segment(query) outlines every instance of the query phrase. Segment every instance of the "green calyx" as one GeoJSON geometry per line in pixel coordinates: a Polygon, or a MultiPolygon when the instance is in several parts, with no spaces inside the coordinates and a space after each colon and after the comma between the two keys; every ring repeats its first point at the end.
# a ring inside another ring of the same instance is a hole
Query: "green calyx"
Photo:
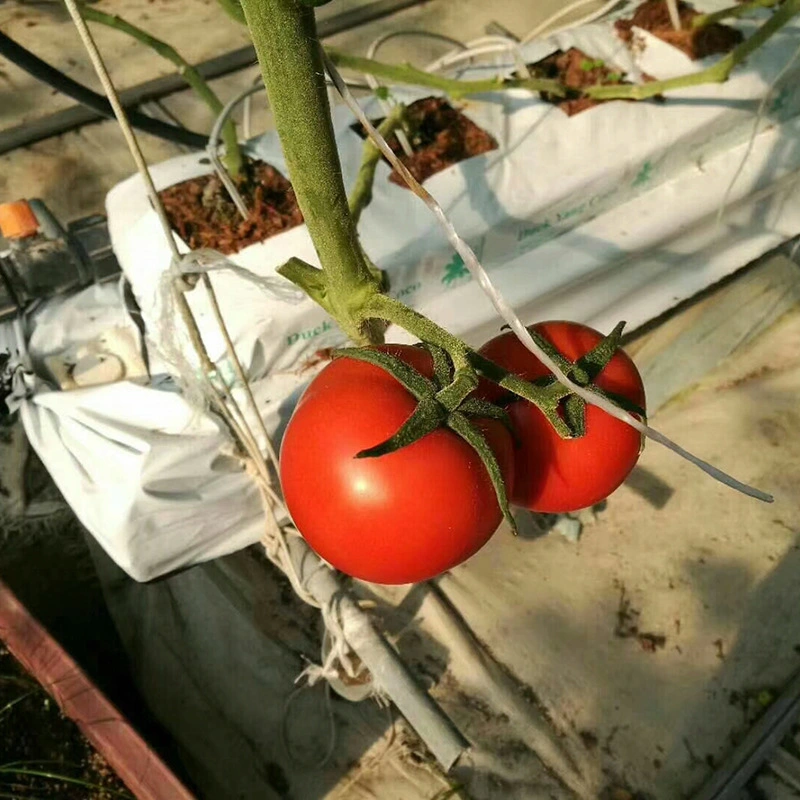
{"type": "MultiPolygon", "coordinates": [[[[515,395],[531,402],[543,413],[559,435],[566,439],[578,438],[585,435],[586,402],[559,382],[552,375],[529,382],[508,372],[476,353],[470,353],[470,362],[479,374],[504,388],[515,395]]],[[[597,378],[619,349],[624,322],[620,322],[609,335],[605,337],[590,351],[574,362],[570,361],[546,339],[534,329],[529,331],[536,343],[574,383],[601,397],[608,399],[616,405],[646,420],[645,410],[623,397],[606,391],[594,384],[597,378]]]]}
{"type": "MultiPolygon", "coordinates": [[[[388,372],[418,400],[415,410],[395,434],[385,441],[358,453],[355,458],[376,458],[398,451],[440,428],[446,428],[457,434],[475,450],[485,467],[492,482],[503,516],[516,534],[516,525],[510,512],[505,484],[498,462],[487,440],[471,420],[477,418],[494,419],[505,425],[516,442],[517,437],[506,411],[499,406],[473,396],[481,376],[534,404],[563,439],[581,438],[586,432],[586,401],[550,375],[531,382],[511,373],[472,350],[465,348],[466,361],[455,366],[455,358],[441,347],[425,343],[433,364],[433,378],[426,377],[390,353],[372,348],[346,348],[335,351],[334,358],[348,357],[371,364],[388,372]]],[[[572,363],[535,329],[529,332],[536,343],[574,383],[645,419],[645,411],[625,398],[606,392],[595,384],[596,379],[618,351],[625,322],[621,322],[590,351],[572,363]]]]}
{"type": "Polygon", "coordinates": [[[427,378],[399,359],[385,352],[369,348],[347,348],[335,351],[334,358],[347,357],[367,362],[388,372],[412,394],[418,402],[415,410],[397,432],[386,441],[358,453],[355,458],[374,458],[398,451],[440,428],[446,428],[457,434],[475,450],[485,467],[492,483],[503,516],[516,534],[516,524],[510,512],[505,484],[499,464],[486,438],[470,420],[476,417],[496,419],[512,430],[508,416],[504,410],[490,403],[470,397],[478,382],[478,377],[473,370],[454,370],[450,359],[442,348],[427,344],[423,345],[433,357],[434,379],[427,378]]]}

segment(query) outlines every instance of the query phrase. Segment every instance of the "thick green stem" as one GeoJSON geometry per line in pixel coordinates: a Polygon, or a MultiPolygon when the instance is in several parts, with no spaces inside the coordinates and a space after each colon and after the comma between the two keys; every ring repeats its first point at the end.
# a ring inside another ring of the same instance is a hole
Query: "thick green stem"
{"type": "MultiPolygon", "coordinates": [[[[128,35],[150,48],[176,66],[179,74],[207,106],[216,118],[222,111],[224,105],[195,67],[188,62],[170,45],[116,15],[103,12],[95,7],[82,3],[80,7],[82,14],[86,20],[112,28],[128,35]]],[[[242,157],[234,123],[229,120],[223,128],[222,135],[226,150],[224,163],[231,175],[236,176],[240,173],[242,166],[242,157]]]]}
{"type": "MultiPolygon", "coordinates": [[[[327,100],[321,51],[316,40],[313,13],[297,0],[241,0],[255,45],[295,192],[322,264],[321,270],[293,259],[280,272],[303,289],[335,318],[345,333],[358,344],[379,341],[382,324],[395,323],[424,342],[443,348],[453,361],[454,375],[443,399],[463,399],[478,373],[541,408],[561,436],[575,435],[557,413],[557,406],[570,392],[559,384],[539,387],[506,372],[471,350],[464,342],[396,299],[381,293],[377,278],[361,250],[345,194],[327,100]]],[[[635,87],[605,86],[588,88],[587,95],[601,97],[649,97],[669,89],[725,80],[732,69],[791,19],[800,9],[800,0],[786,0],[783,6],[750,38],[712,68],[695,75],[635,87]]],[[[338,65],[366,71],[395,82],[417,83],[459,94],[509,87],[509,81],[462,82],[445,80],[409,67],[396,67],[332,53],[338,65]]],[[[353,205],[357,213],[363,208],[365,188],[360,187],[353,205]]],[[[547,90],[561,95],[561,87],[545,81],[547,90]]],[[[522,78],[513,85],[542,89],[522,78]]]]}
{"type": "MultiPolygon", "coordinates": [[[[349,198],[349,207],[353,218],[353,222],[357,227],[362,211],[370,204],[372,197],[372,189],[376,168],[382,157],[382,153],[369,137],[364,142],[362,158],[357,177],[349,198]]],[[[397,104],[377,129],[383,138],[387,139],[402,123],[406,108],[401,104],[397,104]]]]}
{"type": "MultiPolygon", "coordinates": [[[[368,74],[393,83],[425,87],[442,91],[454,98],[512,88],[524,88],[532,91],[547,92],[556,97],[564,97],[568,90],[556,80],[521,77],[508,79],[497,78],[474,81],[462,81],[428,73],[409,65],[392,65],[335,51],[328,51],[328,55],[337,66],[368,74]]],[[[672,90],[711,83],[725,82],[735,66],[741,63],[800,11],[799,0],[784,0],[773,16],[768,20],[749,38],[716,64],[698,73],[640,85],[589,86],[583,91],[587,96],[600,100],[622,99],[644,100],[672,90]]],[[[729,16],[738,17],[755,8],[779,6],[780,0],[752,0],[746,3],[716,13],[696,17],[692,26],[702,27],[729,16]]]]}
{"type": "Polygon", "coordinates": [[[632,86],[597,86],[587,87],[584,91],[587,96],[600,100],[621,99],[643,100],[672,90],[711,83],[721,83],[726,81],[735,66],[741,63],[800,12],[800,0],[785,0],[778,10],[751,36],[718,62],[705,70],[694,74],[632,86]]]}
{"type": "Polygon", "coordinates": [[[369,297],[378,291],[377,282],[363,256],[348,207],[328,104],[321,53],[316,32],[313,11],[294,0],[242,0],[242,5],[253,40],[294,190],[325,275],[329,309],[347,335],[356,342],[365,342],[373,338],[364,329],[364,318],[357,314],[369,297]]]}
{"type": "Polygon", "coordinates": [[[394,298],[379,294],[372,297],[364,309],[364,313],[397,325],[424,342],[444,349],[451,358],[455,372],[454,380],[459,380],[459,375],[473,371],[532,403],[545,412],[560,436],[569,437],[574,435],[555,412],[558,403],[568,392],[559,384],[546,387],[539,387],[505,370],[471,349],[460,339],[394,298]]]}
{"type": "Polygon", "coordinates": [[[400,301],[383,294],[377,294],[370,298],[362,313],[367,317],[377,318],[399,326],[422,341],[440,347],[450,355],[455,371],[470,369],[467,345],[458,338],[400,301]]]}
{"type": "Polygon", "coordinates": [[[779,4],[782,0],[751,0],[751,2],[744,2],[713,13],[701,14],[692,19],[691,27],[696,29],[720,22],[725,19],[742,17],[754,9],[774,7],[779,4]]]}
{"type": "Polygon", "coordinates": [[[217,0],[218,3],[229,16],[238,23],[245,24],[246,22],[243,10],[238,0],[217,0]]]}
{"type": "Polygon", "coordinates": [[[499,90],[518,88],[550,93],[555,97],[565,96],[566,90],[558,81],[526,77],[520,78],[494,78],[482,80],[465,81],[452,79],[426,72],[409,65],[393,65],[332,50],[326,50],[328,56],[336,66],[371,75],[394,83],[424,87],[443,91],[455,99],[470,95],[492,92],[499,90]]]}

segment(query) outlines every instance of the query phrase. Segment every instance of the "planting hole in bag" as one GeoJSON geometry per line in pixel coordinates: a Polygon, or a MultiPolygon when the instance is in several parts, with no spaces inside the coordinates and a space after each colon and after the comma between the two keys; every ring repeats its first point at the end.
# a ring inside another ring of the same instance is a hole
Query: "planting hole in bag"
{"type": "Polygon", "coordinates": [[[244,220],[217,175],[211,174],[192,178],[164,189],[159,194],[173,229],[193,250],[207,248],[229,255],[301,224],[303,219],[290,182],[275,168],[264,162],[245,159],[241,176],[235,179],[247,207],[252,213],[244,220]]]}
{"type": "MultiPolygon", "coordinates": [[[[426,97],[409,104],[407,108],[407,117],[409,140],[413,150],[411,155],[405,154],[395,134],[387,139],[388,144],[420,184],[435,174],[462,161],[497,149],[498,145],[494,137],[452,106],[446,99],[438,97],[426,97]]],[[[396,171],[392,170],[388,180],[406,189],[406,184],[396,171]]],[[[361,137],[366,138],[360,122],[351,127],[361,137]]],[[[375,120],[372,124],[379,124],[381,120],[375,120]]]]}
{"type": "Polygon", "coordinates": [[[744,40],[741,32],[729,26],[717,23],[699,27],[693,27],[693,20],[700,15],[690,4],[680,1],[677,6],[681,25],[680,31],[674,28],[670,19],[667,4],[662,0],[646,0],[635,9],[632,17],[615,21],[616,32],[625,42],[632,44],[634,40],[634,26],[647,31],[665,42],[681,50],[693,60],[697,60],[713,55],[727,53],[744,40]]]}
{"type": "MultiPolygon", "coordinates": [[[[582,90],[587,87],[605,85],[630,85],[631,81],[625,80],[627,74],[601,59],[591,57],[579,48],[571,47],[567,50],[557,50],[539,61],[526,65],[534,77],[557,80],[567,88],[567,96],[558,97],[546,92],[541,92],[541,99],[556,106],[570,117],[600,104],[611,101],[594,99],[583,95],[582,90]]],[[[649,76],[643,75],[645,82],[653,79],[649,76]]]]}

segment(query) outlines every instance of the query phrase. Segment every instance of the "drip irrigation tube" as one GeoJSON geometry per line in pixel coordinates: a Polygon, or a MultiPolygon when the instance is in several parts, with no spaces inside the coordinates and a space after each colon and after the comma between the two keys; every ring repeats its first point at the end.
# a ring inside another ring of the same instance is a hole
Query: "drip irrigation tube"
{"type": "MultiPolygon", "coordinates": [[[[110,103],[102,96],[74,80],[38,57],[0,31],[0,54],[20,68],[60,92],[69,96],[102,117],[113,118],[113,113],[110,103]]],[[[134,127],[161,138],[198,149],[203,149],[207,142],[207,137],[169,123],[154,119],[134,109],[130,109],[128,113],[134,127]]],[[[3,141],[0,152],[5,152],[23,144],[14,142],[13,135],[10,142],[3,141]]],[[[15,127],[10,133],[20,129],[15,127]]]]}
{"type": "MultiPolygon", "coordinates": [[[[0,154],[49,138],[111,115],[104,101],[104,111],[85,105],[76,105],[34,120],[0,131],[0,154]]],[[[317,25],[318,35],[322,39],[394,14],[400,11],[423,3],[428,0],[377,0],[319,20],[317,25]]],[[[170,74],[130,87],[119,94],[134,126],[144,130],[137,122],[143,117],[149,124],[157,125],[163,130],[171,130],[172,126],[137,113],[132,109],[142,103],[158,99],[187,88],[180,75],[170,74]]],[[[256,64],[254,48],[250,45],[211,58],[196,65],[198,72],[207,80],[223,76],[256,64]]],[[[173,139],[198,149],[204,149],[207,139],[187,141],[186,136],[195,137],[192,133],[183,131],[183,139],[173,139]]],[[[91,91],[73,81],[72,83],[85,91],[91,91]]]]}

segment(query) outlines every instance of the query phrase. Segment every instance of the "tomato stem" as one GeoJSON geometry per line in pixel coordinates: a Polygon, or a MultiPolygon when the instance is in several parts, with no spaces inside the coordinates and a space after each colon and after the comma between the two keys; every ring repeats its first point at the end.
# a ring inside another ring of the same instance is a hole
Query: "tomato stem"
{"type": "Polygon", "coordinates": [[[424,71],[407,64],[388,64],[373,59],[355,56],[328,48],[327,54],[333,64],[339,67],[374,76],[393,83],[423,87],[444,92],[453,99],[460,99],[467,96],[501,90],[518,89],[550,93],[557,98],[565,96],[567,89],[556,80],[528,76],[508,78],[497,77],[468,81],[450,78],[424,71]]]}
{"type": "Polygon", "coordinates": [[[398,326],[417,337],[421,341],[429,343],[442,348],[451,358],[455,371],[470,369],[469,348],[464,342],[418,312],[392,297],[376,292],[369,300],[363,314],[367,317],[377,318],[398,326]]]}
{"type": "MultiPolygon", "coordinates": [[[[363,254],[349,209],[330,115],[323,64],[316,29],[313,10],[294,0],[240,0],[252,36],[292,184],[307,227],[316,249],[324,272],[326,307],[346,334],[357,343],[379,342],[382,338],[380,326],[369,325],[358,312],[379,288],[379,283],[363,254]]],[[[294,281],[305,289],[305,280],[294,281]]]]}
{"type": "Polygon", "coordinates": [[[452,381],[436,394],[436,398],[444,407],[453,410],[460,406],[463,401],[474,391],[478,384],[478,376],[471,367],[456,372],[452,381]]]}

